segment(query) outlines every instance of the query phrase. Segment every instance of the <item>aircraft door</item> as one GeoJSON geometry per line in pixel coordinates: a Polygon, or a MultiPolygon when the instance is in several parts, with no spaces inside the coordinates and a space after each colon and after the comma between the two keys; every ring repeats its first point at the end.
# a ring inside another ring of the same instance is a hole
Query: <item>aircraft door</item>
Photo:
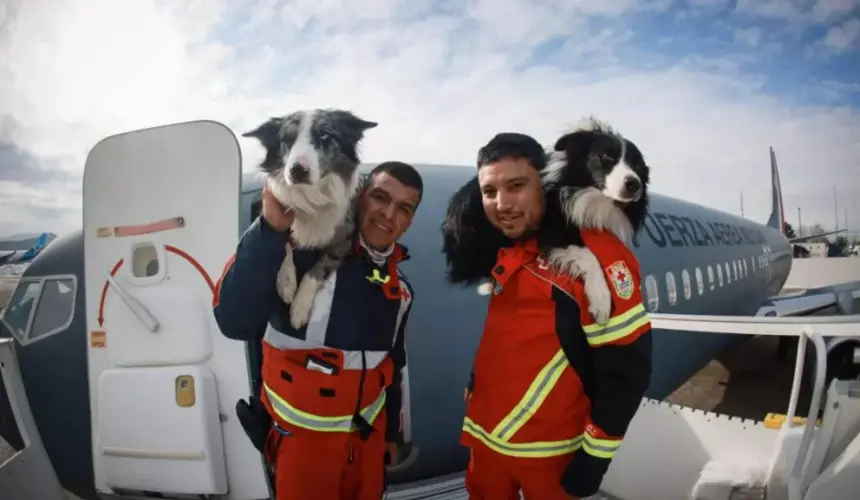
{"type": "Polygon", "coordinates": [[[242,156],[235,136],[227,127],[213,121],[197,121],[157,127],[111,136],[97,143],[88,156],[84,170],[83,213],[89,379],[95,484],[98,491],[121,494],[222,495],[237,499],[266,498],[269,494],[262,461],[242,430],[234,411],[236,401],[249,395],[250,384],[244,343],[227,339],[220,333],[212,312],[216,284],[238,241],[242,156]]]}

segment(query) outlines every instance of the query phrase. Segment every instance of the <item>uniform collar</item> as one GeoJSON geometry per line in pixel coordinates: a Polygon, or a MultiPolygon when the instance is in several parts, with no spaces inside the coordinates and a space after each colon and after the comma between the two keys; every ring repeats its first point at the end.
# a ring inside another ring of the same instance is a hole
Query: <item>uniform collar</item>
{"type": "Polygon", "coordinates": [[[526,264],[534,260],[540,253],[536,238],[529,238],[528,240],[515,242],[514,246],[502,248],[498,251],[496,264],[491,272],[492,276],[496,282],[503,286],[510,277],[520,268],[526,264]]]}
{"type": "Polygon", "coordinates": [[[360,235],[357,229],[353,235],[353,249],[354,253],[371,264],[370,274],[366,277],[369,282],[379,284],[387,298],[391,300],[399,300],[408,294],[400,282],[398,264],[409,259],[408,249],[404,246],[398,243],[394,244],[387,258],[385,273],[383,273],[380,268],[373,260],[366,248],[362,245],[360,235]]]}
{"type": "MultiPolygon", "coordinates": [[[[407,247],[399,243],[394,243],[392,248],[387,252],[382,252],[387,254],[387,261],[389,262],[393,261],[396,264],[409,260],[410,256],[407,247]]],[[[353,235],[353,252],[357,255],[373,263],[373,259],[368,251],[362,243],[360,234],[357,229],[353,235]]]]}

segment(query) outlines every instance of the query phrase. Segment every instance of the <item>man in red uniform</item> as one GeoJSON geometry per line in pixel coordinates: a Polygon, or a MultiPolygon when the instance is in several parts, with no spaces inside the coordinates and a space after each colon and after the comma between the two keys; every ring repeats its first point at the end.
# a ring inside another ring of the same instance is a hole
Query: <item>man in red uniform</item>
{"type": "Polygon", "coordinates": [[[469,388],[461,442],[472,450],[466,481],[471,500],[515,500],[521,489],[527,500],[579,499],[595,494],[649,383],[651,370],[650,323],[642,302],[638,261],[625,244],[609,231],[581,231],[584,241],[603,267],[614,299],[609,323],[598,326],[590,315],[582,281],[552,272],[537,247],[537,237],[545,207],[539,172],[546,164],[543,148],[530,136],[508,133],[497,135],[478,152],[478,177],[485,213],[494,226],[517,243],[500,251],[492,276],[494,286],[482,337],[477,352],[469,388]]]}
{"type": "MultiPolygon", "coordinates": [[[[354,251],[345,258],[316,295],[309,323],[298,330],[291,326],[288,306],[280,299],[275,287],[277,274],[283,260],[293,218],[266,188],[263,193],[262,214],[242,236],[234,259],[223,276],[215,316],[222,333],[229,338],[262,343],[262,397],[251,397],[257,425],[246,431],[274,468],[276,500],[377,500],[383,496],[386,453],[394,461],[401,438],[402,371],[406,363],[406,327],[415,294],[398,265],[408,257],[406,248],[396,242],[408,230],[423,194],[423,181],[413,166],[399,162],[384,162],[371,170],[367,187],[358,196],[358,226],[354,239],[354,251]]],[[[293,258],[299,280],[319,258],[319,251],[294,248],[293,258]]]]}

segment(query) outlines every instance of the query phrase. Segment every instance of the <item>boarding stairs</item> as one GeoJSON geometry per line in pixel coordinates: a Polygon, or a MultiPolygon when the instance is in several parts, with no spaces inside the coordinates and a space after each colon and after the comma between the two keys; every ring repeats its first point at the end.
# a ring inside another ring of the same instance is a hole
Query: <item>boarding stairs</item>
{"type": "MultiPolygon", "coordinates": [[[[824,394],[828,349],[843,341],[860,339],[860,315],[800,317],[746,317],[651,314],[654,329],[723,334],[793,336],[799,337],[793,384],[784,425],[777,429],[768,428],[763,422],[744,420],[644,398],[623,444],[604,479],[600,493],[587,500],[857,500],[860,496],[860,380],[834,380],[824,394]],[[807,348],[811,344],[814,354],[814,386],[808,415],[815,416],[823,409],[820,425],[811,417],[801,425],[794,424],[807,348]]],[[[0,339],[0,372],[25,447],[0,465],[0,499],[64,500],[66,496],[49,461],[31,414],[14,351],[14,339],[0,339]]],[[[386,500],[454,500],[467,498],[462,473],[393,487],[386,494],[386,500]]]]}

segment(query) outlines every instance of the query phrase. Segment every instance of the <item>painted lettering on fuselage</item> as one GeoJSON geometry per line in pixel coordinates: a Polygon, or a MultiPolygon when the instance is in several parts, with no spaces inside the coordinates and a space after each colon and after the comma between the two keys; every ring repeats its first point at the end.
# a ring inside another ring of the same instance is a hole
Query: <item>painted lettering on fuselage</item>
{"type": "MultiPolygon", "coordinates": [[[[737,246],[750,245],[762,245],[767,243],[765,236],[760,231],[730,224],[696,219],[686,216],[656,212],[651,212],[646,217],[640,236],[645,234],[658,248],[673,247],[737,246]]],[[[640,246],[640,242],[636,242],[636,247],[640,246]]]]}

